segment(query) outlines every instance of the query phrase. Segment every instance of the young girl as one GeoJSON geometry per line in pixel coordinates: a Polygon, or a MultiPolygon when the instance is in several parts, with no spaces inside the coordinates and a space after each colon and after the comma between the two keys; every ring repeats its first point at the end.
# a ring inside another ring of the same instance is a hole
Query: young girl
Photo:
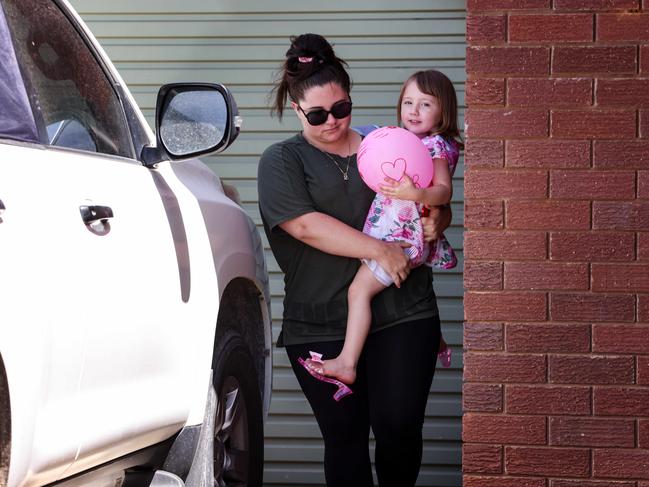
{"type": "MultiPolygon", "coordinates": [[[[443,236],[431,245],[424,241],[419,215],[426,215],[427,207],[449,204],[452,196],[452,178],[462,145],[457,124],[457,104],[455,90],[450,80],[438,70],[419,71],[407,79],[401,90],[397,112],[398,121],[406,129],[418,136],[430,151],[434,168],[433,183],[427,188],[417,188],[406,174],[399,183],[388,179],[375,198],[369,211],[363,232],[381,240],[405,241],[413,246],[404,250],[409,256],[413,267],[425,263],[433,267],[447,269],[456,266],[456,258],[449,244],[443,236]]],[[[311,351],[311,359],[302,362],[306,369],[317,378],[338,385],[337,400],[350,393],[350,389],[337,381],[350,384],[356,380],[356,367],[371,324],[371,301],[374,296],[393,283],[388,273],[379,266],[377,262],[364,260],[349,288],[348,297],[349,308],[345,341],[341,353],[334,359],[322,360],[320,354],[311,351]]],[[[450,350],[443,339],[440,344],[440,357],[445,366],[449,366],[450,350]]]]}

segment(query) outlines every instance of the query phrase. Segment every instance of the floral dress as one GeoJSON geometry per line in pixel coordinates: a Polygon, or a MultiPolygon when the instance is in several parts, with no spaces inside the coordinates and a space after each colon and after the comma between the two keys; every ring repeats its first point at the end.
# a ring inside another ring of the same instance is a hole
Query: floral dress
{"type": "MultiPolygon", "coordinates": [[[[438,269],[449,269],[457,266],[457,258],[447,239],[443,235],[431,244],[424,240],[423,229],[420,218],[424,209],[422,204],[412,201],[393,199],[377,192],[370,208],[364,227],[363,232],[375,238],[387,241],[404,241],[412,245],[404,250],[410,259],[412,267],[425,264],[438,269]]],[[[428,148],[432,158],[442,158],[448,162],[450,175],[453,176],[459,157],[459,146],[454,140],[445,138],[439,135],[424,137],[421,142],[428,148]]],[[[364,259],[363,261],[373,272],[378,280],[386,286],[391,285],[393,281],[387,272],[380,267],[376,261],[364,259]]]]}

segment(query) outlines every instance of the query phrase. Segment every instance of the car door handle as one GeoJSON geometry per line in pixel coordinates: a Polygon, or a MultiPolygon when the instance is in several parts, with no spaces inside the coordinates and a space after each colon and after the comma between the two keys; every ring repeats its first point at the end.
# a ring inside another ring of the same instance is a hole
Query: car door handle
{"type": "Polygon", "coordinates": [[[90,206],[81,206],[79,207],[82,219],[86,225],[90,225],[94,223],[99,222],[105,223],[109,219],[114,217],[113,212],[111,208],[107,206],[92,205],[90,206]]]}

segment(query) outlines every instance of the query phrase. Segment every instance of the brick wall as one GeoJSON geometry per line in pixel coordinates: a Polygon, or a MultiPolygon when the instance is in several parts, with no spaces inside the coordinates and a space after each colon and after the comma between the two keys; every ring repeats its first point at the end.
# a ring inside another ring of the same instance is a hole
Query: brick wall
{"type": "Polygon", "coordinates": [[[464,487],[649,487],[649,0],[467,0],[467,58],[465,182],[465,365],[464,377],[463,461],[464,487]]]}

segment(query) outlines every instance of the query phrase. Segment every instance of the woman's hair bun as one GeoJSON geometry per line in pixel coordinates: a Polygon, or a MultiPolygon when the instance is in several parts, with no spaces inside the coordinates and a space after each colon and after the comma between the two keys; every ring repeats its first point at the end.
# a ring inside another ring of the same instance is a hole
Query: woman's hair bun
{"type": "Polygon", "coordinates": [[[335,61],[336,57],[333,49],[329,42],[321,35],[310,33],[290,37],[291,45],[286,54],[287,61],[291,65],[298,65],[312,64],[311,68],[324,63],[330,63],[335,61]]]}

